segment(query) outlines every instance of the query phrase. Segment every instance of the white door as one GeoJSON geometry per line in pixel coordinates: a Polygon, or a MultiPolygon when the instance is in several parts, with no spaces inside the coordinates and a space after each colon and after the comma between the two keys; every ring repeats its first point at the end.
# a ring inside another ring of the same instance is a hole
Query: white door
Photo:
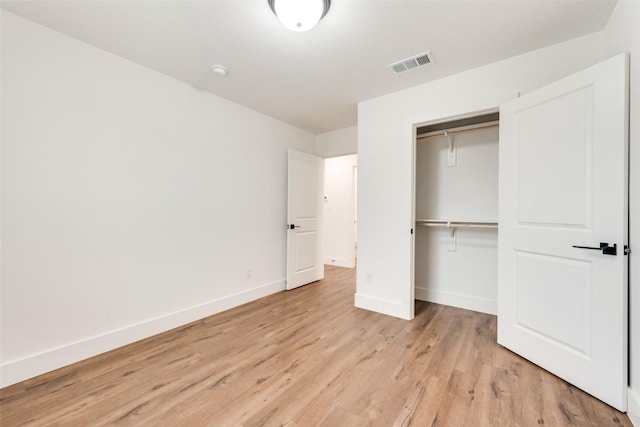
{"type": "Polygon", "coordinates": [[[624,246],[628,244],[627,191],[628,113],[628,56],[622,54],[503,105],[500,110],[499,217],[498,342],[504,346],[616,408],[625,412],[627,403],[627,259],[624,246]]]}
{"type": "Polygon", "coordinates": [[[324,275],[322,236],[322,200],[324,181],[324,160],[318,157],[289,149],[288,158],[288,198],[287,221],[287,289],[292,289],[322,279],[324,275]]]}

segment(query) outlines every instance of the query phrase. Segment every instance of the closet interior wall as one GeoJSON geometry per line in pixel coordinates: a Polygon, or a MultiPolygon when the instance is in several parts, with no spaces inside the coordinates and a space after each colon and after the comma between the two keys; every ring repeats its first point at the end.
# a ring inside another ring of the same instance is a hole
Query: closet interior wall
{"type": "Polygon", "coordinates": [[[492,314],[496,314],[497,279],[498,158],[498,125],[494,122],[490,124],[480,124],[460,132],[451,128],[445,136],[441,131],[427,137],[419,136],[416,143],[415,260],[415,299],[434,302],[492,314]]]}

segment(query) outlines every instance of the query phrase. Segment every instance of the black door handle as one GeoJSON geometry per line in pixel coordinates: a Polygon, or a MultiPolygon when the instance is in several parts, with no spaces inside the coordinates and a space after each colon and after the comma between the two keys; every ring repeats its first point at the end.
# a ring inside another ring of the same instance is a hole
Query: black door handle
{"type": "Polygon", "coordinates": [[[617,244],[614,243],[612,247],[607,243],[601,242],[599,247],[593,247],[583,246],[573,245],[574,248],[586,249],[595,250],[601,250],[603,254],[610,255],[617,255],[617,244]]]}
{"type": "Polygon", "coordinates": [[[287,230],[288,229],[292,230],[296,228],[300,228],[302,226],[292,224],[288,224],[287,226],[287,230]]]}

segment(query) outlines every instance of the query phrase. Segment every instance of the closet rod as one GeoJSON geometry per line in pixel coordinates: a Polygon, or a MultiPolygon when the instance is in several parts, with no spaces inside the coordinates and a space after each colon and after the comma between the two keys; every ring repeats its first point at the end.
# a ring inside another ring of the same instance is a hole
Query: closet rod
{"type": "Polygon", "coordinates": [[[417,140],[430,138],[433,137],[442,136],[446,133],[448,134],[465,133],[473,131],[480,129],[498,127],[500,123],[492,122],[491,123],[475,126],[471,128],[462,129],[458,130],[446,130],[431,132],[422,135],[418,135],[416,138],[417,140]]]}
{"type": "Polygon", "coordinates": [[[463,228],[486,229],[498,229],[498,222],[466,221],[455,221],[433,220],[416,220],[416,226],[432,227],[451,228],[463,228]]]}

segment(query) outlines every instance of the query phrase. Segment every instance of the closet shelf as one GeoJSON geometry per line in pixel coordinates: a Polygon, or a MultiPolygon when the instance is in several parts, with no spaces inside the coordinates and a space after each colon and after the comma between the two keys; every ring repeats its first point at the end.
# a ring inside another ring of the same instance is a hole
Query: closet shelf
{"type": "Polygon", "coordinates": [[[426,220],[416,220],[416,226],[433,227],[437,227],[453,229],[458,228],[481,229],[498,229],[498,222],[474,221],[457,221],[435,220],[426,220]]]}
{"type": "Polygon", "coordinates": [[[425,139],[435,137],[444,136],[448,136],[461,133],[474,132],[480,129],[491,128],[499,127],[499,121],[493,121],[489,122],[480,124],[445,130],[440,130],[419,134],[416,137],[417,140],[425,139]]]}

